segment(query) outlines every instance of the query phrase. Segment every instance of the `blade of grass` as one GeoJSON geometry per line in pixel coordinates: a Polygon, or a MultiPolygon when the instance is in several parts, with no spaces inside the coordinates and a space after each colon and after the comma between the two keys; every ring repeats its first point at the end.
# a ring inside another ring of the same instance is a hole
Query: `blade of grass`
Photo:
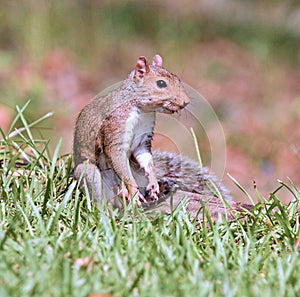
{"type": "Polygon", "coordinates": [[[21,207],[19,203],[17,203],[16,206],[22,215],[25,221],[29,232],[31,236],[32,237],[34,238],[35,237],[33,229],[33,227],[32,227],[30,222],[22,207],[21,207]]]}
{"type": "Polygon", "coordinates": [[[200,152],[198,142],[194,131],[192,127],[191,129],[191,133],[193,138],[196,151],[197,155],[197,158],[201,169],[203,166],[203,165],[200,152]]]}
{"type": "MultiPolygon", "coordinates": [[[[28,129],[33,127],[34,126],[35,126],[46,119],[47,119],[52,116],[53,116],[53,112],[50,112],[46,114],[45,115],[29,124],[25,127],[20,128],[16,128],[15,131],[11,132],[7,137],[7,139],[10,139],[20,134],[28,129]]],[[[21,113],[23,109],[21,109],[20,111],[21,113]]]]}
{"type": "Polygon", "coordinates": [[[227,174],[229,177],[233,182],[247,197],[251,203],[252,205],[256,205],[255,204],[251,196],[239,183],[235,178],[228,173],[227,174]]]}
{"type": "Polygon", "coordinates": [[[56,165],[58,158],[59,151],[62,143],[62,138],[60,138],[55,148],[55,149],[51,163],[50,171],[49,175],[52,179],[53,177],[54,173],[56,166],[56,165]]]}
{"type": "Polygon", "coordinates": [[[12,131],[12,130],[15,126],[20,117],[21,113],[25,112],[24,111],[28,106],[30,104],[31,100],[28,100],[20,110],[17,114],[12,122],[8,131],[9,135],[8,133],[7,139],[8,139],[12,138],[10,136],[11,133],[15,133],[10,131],[12,131]]]}
{"type": "Polygon", "coordinates": [[[66,206],[67,203],[71,197],[74,190],[76,186],[76,181],[73,181],[71,185],[69,186],[68,190],[63,199],[63,200],[58,206],[55,211],[55,215],[53,220],[52,223],[50,230],[50,233],[51,235],[54,230],[55,226],[57,225],[58,219],[61,213],[66,206]]]}

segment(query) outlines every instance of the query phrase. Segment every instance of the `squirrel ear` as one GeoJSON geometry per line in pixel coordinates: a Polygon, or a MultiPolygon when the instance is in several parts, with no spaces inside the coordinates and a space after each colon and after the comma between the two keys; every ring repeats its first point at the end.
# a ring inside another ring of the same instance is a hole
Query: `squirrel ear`
{"type": "Polygon", "coordinates": [[[134,77],[141,78],[143,78],[145,74],[150,72],[150,68],[148,64],[147,60],[144,56],[140,56],[137,61],[134,77]]]}
{"type": "Polygon", "coordinates": [[[158,67],[162,68],[160,67],[162,67],[162,57],[160,55],[156,54],[153,58],[152,65],[158,67]]]}

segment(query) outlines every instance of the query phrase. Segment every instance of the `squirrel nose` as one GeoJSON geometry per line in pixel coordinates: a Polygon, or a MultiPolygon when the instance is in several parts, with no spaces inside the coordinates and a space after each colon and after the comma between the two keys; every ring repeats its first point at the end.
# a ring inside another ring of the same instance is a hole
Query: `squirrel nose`
{"type": "Polygon", "coordinates": [[[182,99],[180,104],[182,109],[183,108],[186,107],[190,102],[190,100],[187,100],[185,97],[183,100],[182,99]]]}
{"type": "Polygon", "coordinates": [[[174,99],[175,102],[177,102],[177,105],[181,108],[183,108],[190,103],[190,100],[188,96],[184,94],[180,94],[179,96],[175,96],[174,99]]]}
{"type": "Polygon", "coordinates": [[[190,102],[188,101],[189,102],[184,101],[183,103],[183,107],[187,106],[190,102]]]}
{"type": "Polygon", "coordinates": [[[184,98],[183,103],[184,108],[186,106],[190,103],[190,100],[188,96],[186,95],[184,98]]]}

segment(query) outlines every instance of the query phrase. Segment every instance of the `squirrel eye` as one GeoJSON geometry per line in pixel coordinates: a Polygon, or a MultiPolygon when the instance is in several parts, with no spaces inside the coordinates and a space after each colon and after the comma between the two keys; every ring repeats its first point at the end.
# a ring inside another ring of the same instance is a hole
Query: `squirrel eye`
{"type": "Polygon", "coordinates": [[[167,83],[163,80],[160,80],[156,81],[157,86],[160,88],[166,88],[167,87],[167,83]]]}

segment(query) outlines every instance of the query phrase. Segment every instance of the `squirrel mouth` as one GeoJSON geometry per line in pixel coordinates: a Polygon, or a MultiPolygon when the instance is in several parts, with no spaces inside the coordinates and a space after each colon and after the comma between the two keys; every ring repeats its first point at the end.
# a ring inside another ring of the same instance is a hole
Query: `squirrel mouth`
{"type": "Polygon", "coordinates": [[[172,114],[176,112],[178,110],[173,110],[163,107],[161,109],[162,114],[163,113],[168,114],[172,114]]]}
{"type": "Polygon", "coordinates": [[[168,103],[168,104],[162,106],[162,108],[161,112],[168,114],[172,114],[177,112],[183,108],[185,106],[180,106],[176,104],[172,103],[168,103]]]}

